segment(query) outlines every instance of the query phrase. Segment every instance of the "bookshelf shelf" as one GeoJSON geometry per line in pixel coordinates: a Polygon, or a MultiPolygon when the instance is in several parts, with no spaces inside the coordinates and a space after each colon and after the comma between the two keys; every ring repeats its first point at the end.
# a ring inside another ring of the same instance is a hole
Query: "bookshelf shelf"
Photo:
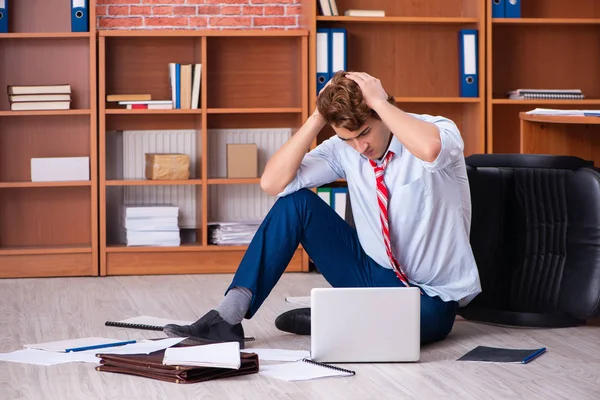
{"type": "Polygon", "coordinates": [[[0,256],[34,255],[70,254],[83,254],[92,253],[93,250],[91,246],[85,245],[64,245],[60,246],[22,246],[4,247],[0,247],[0,256]]]}
{"type": "Polygon", "coordinates": [[[227,185],[248,184],[260,184],[260,178],[208,178],[208,185],[227,185]]]}
{"type": "Polygon", "coordinates": [[[97,132],[96,53],[95,0],[89,1],[90,32],[71,32],[70,3],[61,0],[10,1],[9,32],[0,34],[0,87],[5,88],[4,95],[0,95],[0,278],[72,276],[98,276],[97,132]],[[6,88],[10,86],[49,86],[70,84],[70,104],[67,110],[11,110],[11,98],[6,88]],[[89,180],[76,181],[31,182],[31,159],[52,157],[89,157],[89,180]]]}
{"type": "Polygon", "coordinates": [[[454,97],[395,97],[396,103],[400,104],[401,103],[480,103],[482,99],[478,98],[454,97]]]}
{"type": "Polygon", "coordinates": [[[153,253],[169,251],[186,252],[191,252],[204,251],[208,250],[207,247],[199,243],[186,243],[176,247],[162,246],[127,246],[122,244],[112,245],[108,245],[106,248],[106,252],[113,253],[153,253]]]}
{"type": "Polygon", "coordinates": [[[396,17],[392,16],[380,17],[359,17],[337,16],[317,16],[316,19],[319,22],[332,22],[355,23],[375,23],[388,24],[392,23],[397,24],[472,24],[480,22],[477,18],[445,17],[396,17]]]}
{"type": "Polygon", "coordinates": [[[492,18],[492,23],[502,25],[596,25],[600,24],[600,18],[492,18]]]}
{"type": "Polygon", "coordinates": [[[203,181],[200,179],[170,180],[152,180],[142,179],[138,180],[134,179],[127,179],[119,180],[115,179],[106,180],[106,186],[166,186],[189,185],[202,185],[203,181]]]}
{"type": "Polygon", "coordinates": [[[599,35],[600,11],[595,0],[584,0],[569,3],[559,0],[531,0],[521,3],[521,18],[492,18],[490,6],[487,11],[486,68],[486,151],[490,153],[520,153],[520,113],[539,107],[572,109],[595,108],[600,105],[600,77],[597,72],[600,68],[600,56],[585,49],[596,47],[599,35]],[[581,89],[585,96],[584,100],[556,99],[515,100],[507,98],[507,92],[517,89],[581,89]]]}
{"type": "Polygon", "coordinates": [[[251,114],[255,113],[259,114],[280,113],[300,113],[303,111],[301,107],[279,108],[276,107],[272,108],[208,108],[207,111],[208,114],[251,114]]]}
{"type": "Polygon", "coordinates": [[[0,188],[17,188],[56,187],[66,187],[91,186],[93,182],[89,181],[60,181],[58,182],[0,182],[0,188]]]}
{"type": "Polygon", "coordinates": [[[189,115],[197,115],[202,114],[202,111],[198,109],[108,109],[107,107],[106,112],[107,115],[159,115],[163,114],[170,115],[182,115],[180,114],[189,115]]]}
{"type": "MultiPolygon", "coordinates": [[[[246,246],[213,245],[208,233],[210,221],[235,221],[263,218],[273,201],[260,191],[259,178],[241,179],[227,179],[225,145],[229,143],[256,143],[261,149],[259,159],[260,169],[264,168],[264,156],[280,145],[286,131],[295,132],[308,116],[306,87],[308,83],[308,30],[158,31],[108,31],[99,32],[99,153],[100,275],[206,273],[235,272],[245,252],[246,246]],[[123,204],[158,204],[158,202],[179,205],[179,225],[182,241],[180,246],[127,246],[120,232],[120,213],[123,204]],[[168,63],[202,64],[198,109],[140,110],[118,109],[105,101],[107,94],[150,93],[153,100],[172,99],[168,63]],[[181,152],[179,148],[191,155],[192,175],[190,180],[150,181],[133,174],[131,167],[141,172],[145,152],[181,152]]],[[[287,271],[307,271],[308,263],[299,247],[287,271]]]]}
{"type": "Polygon", "coordinates": [[[30,32],[28,33],[0,33],[0,39],[59,39],[67,39],[72,38],[76,39],[85,38],[93,38],[93,34],[86,32],[30,32]]]}
{"type": "Polygon", "coordinates": [[[90,115],[94,112],[89,109],[72,109],[68,110],[48,110],[26,111],[0,111],[0,117],[18,117],[41,116],[58,116],[81,115],[90,115]]]}

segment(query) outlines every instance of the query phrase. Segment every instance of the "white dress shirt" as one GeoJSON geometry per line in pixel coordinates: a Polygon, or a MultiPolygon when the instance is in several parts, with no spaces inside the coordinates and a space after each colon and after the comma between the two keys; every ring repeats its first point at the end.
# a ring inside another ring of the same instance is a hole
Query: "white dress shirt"
{"type": "MultiPolygon", "coordinates": [[[[436,124],[441,134],[441,151],[436,160],[430,163],[413,156],[394,136],[386,153],[391,150],[396,153],[385,170],[384,181],[389,191],[388,212],[391,238],[392,252],[412,283],[418,285],[430,296],[439,295],[443,301],[456,300],[461,307],[471,301],[481,290],[479,275],[469,240],[471,216],[470,191],[463,152],[464,144],[458,128],[452,121],[444,117],[416,114],[409,115],[436,124]]],[[[382,267],[392,269],[384,244],[376,194],[376,181],[374,171],[368,159],[335,135],[323,142],[305,156],[295,177],[278,196],[284,196],[304,188],[314,188],[344,178],[347,182],[355,225],[360,242],[365,252],[382,267]]]]}

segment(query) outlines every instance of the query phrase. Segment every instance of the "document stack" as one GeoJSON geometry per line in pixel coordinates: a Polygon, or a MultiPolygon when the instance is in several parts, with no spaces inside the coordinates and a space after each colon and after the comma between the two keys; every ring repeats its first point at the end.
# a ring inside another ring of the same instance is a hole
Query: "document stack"
{"type": "Polygon", "coordinates": [[[507,93],[507,98],[515,100],[581,100],[585,99],[585,96],[581,89],[517,89],[507,93]]]}
{"type": "Polygon", "coordinates": [[[26,86],[8,85],[8,92],[10,107],[11,111],[51,110],[66,110],[70,109],[71,97],[71,88],[69,84],[60,84],[58,85],[46,85],[26,86]]]}
{"type": "Polygon", "coordinates": [[[254,236],[262,221],[243,221],[241,222],[213,222],[208,224],[209,238],[210,243],[216,245],[248,245],[254,236]]]}
{"type": "Polygon", "coordinates": [[[125,238],[125,242],[127,246],[179,246],[181,243],[178,221],[179,207],[171,205],[123,205],[122,226],[125,238]]]}

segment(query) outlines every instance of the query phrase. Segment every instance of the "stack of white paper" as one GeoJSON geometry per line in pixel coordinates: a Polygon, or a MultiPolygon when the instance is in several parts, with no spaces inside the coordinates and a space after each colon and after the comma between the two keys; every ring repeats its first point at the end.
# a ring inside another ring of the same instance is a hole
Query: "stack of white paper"
{"type": "Polygon", "coordinates": [[[211,244],[220,245],[245,245],[249,244],[259,227],[262,221],[243,221],[241,222],[212,222],[208,224],[209,236],[209,240],[211,244]]]}
{"type": "Polygon", "coordinates": [[[94,337],[82,338],[35,344],[26,344],[23,349],[7,353],[0,354],[0,361],[14,362],[48,366],[67,363],[80,362],[98,364],[100,359],[95,356],[99,353],[110,354],[148,354],[174,346],[186,338],[169,338],[161,340],[146,340],[124,345],[112,346],[112,344],[125,342],[122,340],[94,337]],[[65,350],[77,348],[77,351],[67,351],[65,350]]]}
{"type": "Polygon", "coordinates": [[[125,236],[125,243],[129,246],[179,246],[181,243],[178,221],[179,207],[171,205],[124,205],[122,215],[122,226],[125,236]]]}
{"type": "Polygon", "coordinates": [[[183,347],[177,348],[170,348],[166,349],[163,361],[163,365],[181,365],[192,366],[239,369],[241,365],[240,349],[239,342],[229,342],[205,345],[183,347]]]}

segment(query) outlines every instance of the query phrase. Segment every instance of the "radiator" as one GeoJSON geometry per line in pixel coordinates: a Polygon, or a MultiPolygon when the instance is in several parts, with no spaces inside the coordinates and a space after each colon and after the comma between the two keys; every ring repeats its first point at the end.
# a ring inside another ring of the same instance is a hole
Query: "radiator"
{"type": "MultiPolygon", "coordinates": [[[[196,163],[201,162],[196,153],[197,147],[197,142],[201,137],[198,131],[194,130],[138,130],[134,131],[123,131],[123,179],[145,179],[145,153],[181,153],[189,155],[190,159],[191,178],[196,178],[196,163]]],[[[194,185],[164,185],[160,186],[124,186],[124,204],[173,204],[179,206],[179,228],[197,228],[199,223],[197,216],[197,202],[201,201],[199,195],[197,199],[198,187],[194,185]]]]}
{"type": "MultiPolygon", "coordinates": [[[[292,135],[292,128],[267,128],[263,129],[208,129],[208,178],[225,178],[227,174],[226,144],[241,144],[256,143],[258,150],[258,172],[261,176],[267,161],[292,135]]],[[[276,199],[263,192],[258,184],[245,185],[209,185],[208,200],[208,222],[217,222],[250,221],[262,220],[266,215],[274,203],[276,199]]]]}

